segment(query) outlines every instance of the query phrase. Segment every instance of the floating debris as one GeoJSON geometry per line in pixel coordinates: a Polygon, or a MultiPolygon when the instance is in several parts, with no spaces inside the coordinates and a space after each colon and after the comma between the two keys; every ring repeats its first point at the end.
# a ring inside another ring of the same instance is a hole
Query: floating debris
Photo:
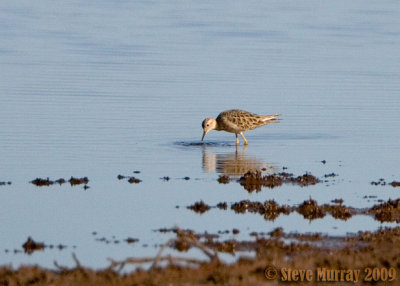
{"type": "Polygon", "coordinates": [[[394,187],[400,187],[400,182],[398,181],[394,181],[391,183],[389,184],[392,185],[394,187]]]}
{"type": "MultiPolygon", "coordinates": [[[[67,182],[64,178],[60,178],[54,181],[50,180],[48,177],[45,179],[41,178],[37,178],[30,182],[31,183],[35,185],[40,187],[43,186],[50,186],[54,184],[58,184],[61,185],[67,182]]],[[[87,177],[81,178],[77,178],[71,177],[69,181],[68,182],[69,182],[71,186],[82,184],[87,184],[89,181],[87,177]]]]}
{"type": "Polygon", "coordinates": [[[54,182],[60,185],[64,184],[65,182],[66,184],[66,180],[62,178],[59,179],[54,182]]]}
{"type": "MultiPolygon", "coordinates": [[[[255,201],[244,200],[231,204],[231,208],[234,212],[239,214],[250,213],[256,213],[264,216],[264,219],[271,221],[275,220],[279,215],[283,214],[287,215],[295,211],[303,215],[303,217],[310,220],[322,218],[328,213],[330,214],[336,219],[346,220],[356,214],[367,214],[366,209],[356,209],[342,206],[343,200],[334,200],[336,204],[332,205],[325,204],[320,206],[315,200],[310,199],[297,206],[280,205],[273,200],[264,201],[264,203],[255,201]]],[[[226,211],[226,202],[217,204],[217,207],[226,211]]]]}
{"type": "Polygon", "coordinates": [[[305,174],[294,179],[299,185],[303,186],[314,185],[318,183],[319,181],[319,179],[312,175],[308,173],[305,174]]]}
{"type": "Polygon", "coordinates": [[[398,181],[393,181],[390,183],[388,183],[384,180],[386,179],[381,178],[377,181],[373,181],[372,180],[371,185],[378,186],[383,186],[387,185],[387,184],[392,186],[395,187],[400,187],[400,182],[398,181]]]}
{"type": "Polygon", "coordinates": [[[70,180],[67,182],[69,182],[71,186],[83,184],[88,184],[89,180],[87,177],[80,178],[76,178],[71,176],[70,180]]]}
{"type": "Polygon", "coordinates": [[[37,186],[49,186],[54,184],[55,183],[48,178],[44,179],[40,178],[37,178],[30,182],[33,184],[37,186]]]}
{"type": "Polygon", "coordinates": [[[96,238],[95,241],[102,242],[107,243],[105,244],[110,244],[112,240],[106,238],[106,237],[102,237],[100,238],[96,238]]]}
{"type": "Polygon", "coordinates": [[[386,185],[386,181],[382,178],[381,178],[377,181],[373,181],[369,184],[377,186],[379,185],[384,186],[386,185]]]}
{"type": "Polygon", "coordinates": [[[333,203],[338,204],[342,204],[344,202],[343,199],[335,199],[330,201],[333,203]]]}
{"type": "Polygon", "coordinates": [[[58,248],[56,249],[62,250],[68,247],[65,245],[60,244],[56,246],[58,248]]]}
{"type": "Polygon", "coordinates": [[[0,181],[0,186],[9,185],[13,184],[12,183],[11,181],[6,181],[8,182],[4,181],[0,181]]]}
{"type": "Polygon", "coordinates": [[[218,182],[221,184],[228,184],[230,180],[230,177],[226,175],[220,175],[218,179],[218,182]]]}
{"type": "Polygon", "coordinates": [[[127,244],[132,244],[137,242],[140,240],[136,238],[127,237],[129,238],[125,239],[125,242],[129,243],[127,244]]]}
{"type": "Polygon", "coordinates": [[[217,208],[224,210],[227,210],[227,203],[225,202],[221,202],[217,204],[217,208]]]}
{"type": "Polygon", "coordinates": [[[162,178],[161,179],[165,181],[169,181],[170,179],[170,177],[169,176],[165,176],[162,178]]]}
{"type": "Polygon", "coordinates": [[[23,249],[24,249],[25,253],[30,254],[32,254],[34,251],[43,250],[45,246],[44,243],[35,242],[31,237],[28,237],[27,241],[22,245],[23,249]]]}
{"type": "MultiPolygon", "coordinates": [[[[126,180],[131,184],[137,184],[143,181],[135,177],[131,176],[126,176],[119,174],[117,177],[118,180],[128,179],[126,180]]],[[[140,173],[139,171],[135,171],[135,172],[139,172],[140,173]]]]}
{"type": "Polygon", "coordinates": [[[324,178],[334,177],[338,176],[338,174],[331,172],[333,173],[327,174],[326,175],[325,173],[324,178]]]}
{"type": "Polygon", "coordinates": [[[202,201],[198,202],[196,202],[192,205],[187,207],[189,209],[193,210],[194,212],[202,214],[210,209],[210,206],[206,204],[202,201]]]}
{"type": "Polygon", "coordinates": [[[161,229],[152,230],[155,232],[166,233],[175,232],[175,229],[171,228],[159,228],[161,229]]]}
{"type": "Polygon", "coordinates": [[[258,213],[262,214],[264,212],[264,208],[262,203],[260,202],[252,202],[248,200],[243,200],[239,202],[237,202],[231,205],[231,209],[235,211],[237,213],[248,213],[246,212],[258,213]]]}
{"type": "Polygon", "coordinates": [[[128,182],[132,184],[133,183],[137,184],[141,182],[143,182],[139,179],[134,177],[130,177],[128,180],[128,182]]]}

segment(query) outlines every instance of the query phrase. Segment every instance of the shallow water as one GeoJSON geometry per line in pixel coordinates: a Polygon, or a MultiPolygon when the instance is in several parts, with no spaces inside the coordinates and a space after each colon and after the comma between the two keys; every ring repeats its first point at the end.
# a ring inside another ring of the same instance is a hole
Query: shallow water
{"type": "Polygon", "coordinates": [[[85,266],[102,267],[107,265],[106,257],[123,258],[130,256],[155,255],[158,246],[170,237],[152,230],[173,226],[211,232],[235,228],[240,230],[239,238],[248,239],[251,231],[269,231],[280,226],[286,231],[308,232],[315,231],[338,235],[396,224],[382,224],[370,217],[356,216],[346,222],[328,217],[309,222],[297,214],[279,217],[274,221],[267,221],[258,215],[239,215],[230,210],[213,209],[201,216],[185,208],[200,199],[211,205],[225,201],[231,203],[246,199],[262,201],[272,199],[281,204],[299,204],[311,197],[322,204],[341,197],[346,205],[359,208],[374,205],[379,199],[398,198],[399,188],[374,186],[369,183],[384,177],[388,182],[400,179],[399,151],[400,67],[400,6],[395,2],[351,1],[293,3],[289,1],[276,1],[236,3],[192,2],[187,3],[134,1],[84,3],[72,2],[64,3],[20,1],[0,4],[0,160],[0,181],[11,181],[12,185],[0,186],[0,224],[3,230],[0,236],[0,264],[38,263],[51,268],[54,259],[65,265],[72,265],[71,252],[75,252],[85,266]],[[282,122],[245,133],[250,146],[236,148],[233,134],[211,131],[201,144],[201,120],[231,108],[239,108],[262,114],[282,113],[282,122]],[[303,188],[289,185],[248,194],[236,181],[223,186],[216,181],[220,173],[237,177],[247,169],[264,167],[272,172],[283,170],[299,175],[309,172],[319,177],[333,172],[339,175],[327,183],[303,188]],[[89,177],[89,189],[85,191],[81,186],[57,185],[39,188],[28,182],[38,177],[54,179],[72,177],[89,177]],[[29,236],[49,244],[68,246],[65,250],[47,249],[29,256],[12,250],[19,249],[29,236]],[[139,177],[143,182],[134,185],[116,178],[118,174],[139,177]],[[139,243],[129,245],[122,240],[130,237],[139,238],[139,243]],[[103,237],[112,242],[107,244],[97,240],[103,237]],[[169,175],[170,181],[161,180],[169,175]]]}

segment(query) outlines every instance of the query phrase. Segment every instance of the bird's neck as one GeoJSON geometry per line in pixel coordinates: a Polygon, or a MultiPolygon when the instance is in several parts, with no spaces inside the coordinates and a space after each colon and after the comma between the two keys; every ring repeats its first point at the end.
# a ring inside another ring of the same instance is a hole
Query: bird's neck
{"type": "Polygon", "coordinates": [[[215,121],[215,126],[214,130],[219,131],[221,130],[220,126],[219,126],[217,121],[215,121]]]}

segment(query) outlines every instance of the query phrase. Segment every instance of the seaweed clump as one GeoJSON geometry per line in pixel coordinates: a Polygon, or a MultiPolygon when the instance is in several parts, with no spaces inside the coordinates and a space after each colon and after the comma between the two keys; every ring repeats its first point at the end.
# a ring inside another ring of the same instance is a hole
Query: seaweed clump
{"type": "Polygon", "coordinates": [[[259,171],[249,171],[239,178],[239,182],[247,191],[251,192],[255,190],[257,191],[261,191],[261,187],[274,188],[282,185],[286,183],[296,184],[302,186],[302,187],[316,184],[321,181],[316,177],[309,173],[307,173],[301,176],[296,177],[295,178],[293,174],[284,172],[268,175],[262,176],[262,173],[259,171]]]}
{"type": "Polygon", "coordinates": [[[395,222],[399,223],[400,221],[400,199],[394,200],[389,199],[388,201],[381,204],[375,205],[371,208],[370,213],[374,214],[376,219],[382,222],[395,222]]]}
{"type": "Polygon", "coordinates": [[[265,201],[264,203],[258,202],[252,202],[248,200],[244,200],[239,202],[232,204],[231,209],[237,213],[248,213],[246,212],[257,213],[263,215],[266,220],[274,220],[281,214],[289,214],[291,210],[289,206],[280,206],[273,200],[265,201]]]}
{"type": "Polygon", "coordinates": [[[306,201],[305,201],[298,207],[297,211],[301,214],[302,214],[304,218],[311,220],[324,217],[326,213],[322,207],[318,206],[318,203],[314,200],[310,199],[306,201]]]}

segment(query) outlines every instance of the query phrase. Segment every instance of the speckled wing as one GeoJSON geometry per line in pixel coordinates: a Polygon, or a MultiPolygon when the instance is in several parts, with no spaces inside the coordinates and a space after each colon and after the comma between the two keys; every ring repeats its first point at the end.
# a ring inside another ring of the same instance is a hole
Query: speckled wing
{"type": "Polygon", "coordinates": [[[234,133],[238,133],[243,132],[247,130],[251,130],[260,126],[264,125],[268,123],[268,121],[263,120],[263,116],[258,115],[241,110],[228,110],[220,113],[216,120],[218,124],[219,129],[234,133]]]}

